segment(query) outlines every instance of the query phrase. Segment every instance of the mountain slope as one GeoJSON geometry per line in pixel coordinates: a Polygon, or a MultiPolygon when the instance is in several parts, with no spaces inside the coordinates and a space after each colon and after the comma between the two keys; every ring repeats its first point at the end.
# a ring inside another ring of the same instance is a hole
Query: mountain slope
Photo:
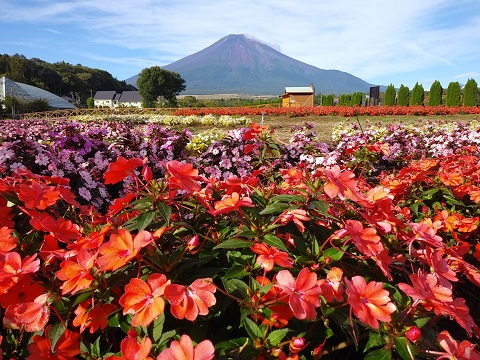
{"type": "MultiPolygon", "coordinates": [[[[283,93],[286,86],[308,86],[313,83],[317,93],[333,94],[352,93],[357,91],[368,92],[371,85],[359,78],[347,73],[336,70],[325,70],[307,64],[287,56],[267,45],[251,37],[243,35],[229,35],[202,50],[163,67],[167,70],[179,73],[186,82],[186,90],[181,94],[226,94],[231,93],[257,95],[278,95],[283,93]]],[[[125,80],[127,83],[135,85],[138,75],[125,80]]]]}

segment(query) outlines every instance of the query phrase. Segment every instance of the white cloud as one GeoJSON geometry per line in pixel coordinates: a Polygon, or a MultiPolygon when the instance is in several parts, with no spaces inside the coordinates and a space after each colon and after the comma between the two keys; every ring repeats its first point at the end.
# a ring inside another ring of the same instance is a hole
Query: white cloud
{"type": "Polygon", "coordinates": [[[454,76],[455,79],[470,78],[479,77],[480,75],[480,73],[476,72],[467,72],[469,73],[459,74],[454,76]]]}

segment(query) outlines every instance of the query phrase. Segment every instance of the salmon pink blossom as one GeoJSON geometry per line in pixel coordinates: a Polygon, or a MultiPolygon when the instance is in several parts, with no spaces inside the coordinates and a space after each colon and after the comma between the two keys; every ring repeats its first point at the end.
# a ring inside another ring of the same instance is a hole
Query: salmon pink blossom
{"type": "Polygon", "coordinates": [[[169,348],[163,351],[157,356],[157,360],[210,360],[214,358],[214,347],[210,340],[205,340],[200,342],[195,348],[191,339],[188,335],[182,335],[179,342],[175,340],[171,343],[169,348]]]}

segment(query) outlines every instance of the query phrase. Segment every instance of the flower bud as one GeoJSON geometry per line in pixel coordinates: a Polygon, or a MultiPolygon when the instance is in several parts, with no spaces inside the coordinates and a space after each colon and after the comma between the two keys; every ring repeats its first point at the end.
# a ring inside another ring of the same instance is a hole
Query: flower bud
{"type": "Polygon", "coordinates": [[[290,340],[289,348],[290,352],[295,354],[303,350],[308,344],[305,340],[305,338],[299,337],[301,338],[293,337],[291,341],[290,340]]]}
{"type": "Polygon", "coordinates": [[[406,335],[407,339],[414,343],[419,339],[421,335],[421,331],[418,327],[414,326],[412,326],[406,331],[406,335]]]}
{"type": "Polygon", "coordinates": [[[142,170],[142,175],[145,181],[151,181],[153,178],[153,174],[151,168],[147,166],[144,166],[142,170]]]}
{"type": "Polygon", "coordinates": [[[187,243],[187,249],[190,251],[194,250],[199,244],[199,238],[198,234],[195,234],[187,243]]]}

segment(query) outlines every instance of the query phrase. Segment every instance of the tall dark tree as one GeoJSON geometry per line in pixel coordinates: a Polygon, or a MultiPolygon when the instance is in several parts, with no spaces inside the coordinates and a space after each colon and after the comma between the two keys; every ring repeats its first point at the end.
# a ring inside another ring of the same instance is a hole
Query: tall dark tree
{"type": "Polygon", "coordinates": [[[385,94],[384,105],[388,106],[392,106],[395,105],[396,91],[396,90],[393,84],[389,84],[391,85],[388,85],[385,91],[385,94]]]}
{"type": "Polygon", "coordinates": [[[155,66],[143,69],[140,73],[137,82],[138,90],[143,99],[143,107],[154,107],[156,101],[161,97],[162,97],[170,103],[176,103],[176,97],[181,91],[185,90],[185,80],[177,73],[166,70],[158,66],[155,66]]]}
{"type": "Polygon", "coordinates": [[[397,104],[397,105],[402,106],[407,106],[409,105],[410,97],[410,91],[408,87],[402,84],[401,84],[398,91],[397,104]]]}
{"type": "Polygon", "coordinates": [[[413,88],[412,90],[411,97],[411,102],[410,100],[411,105],[424,105],[424,90],[423,85],[419,84],[418,85],[418,81],[413,88]]]}
{"type": "Polygon", "coordinates": [[[442,104],[442,96],[443,90],[441,85],[439,81],[435,80],[432,84],[430,90],[429,98],[428,103],[429,106],[438,106],[442,104]]]}
{"type": "Polygon", "coordinates": [[[473,79],[469,79],[465,85],[464,88],[463,101],[463,105],[466,106],[477,106],[478,104],[478,87],[477,82],[473,79]]]}
{"type": "Polygon", "coordinates": [[[452,107],[453,106],[459,106],[460,104],[461,90],[459,82],[450,82],[447,89],[446,98],[446,106],[452,107]]]}

